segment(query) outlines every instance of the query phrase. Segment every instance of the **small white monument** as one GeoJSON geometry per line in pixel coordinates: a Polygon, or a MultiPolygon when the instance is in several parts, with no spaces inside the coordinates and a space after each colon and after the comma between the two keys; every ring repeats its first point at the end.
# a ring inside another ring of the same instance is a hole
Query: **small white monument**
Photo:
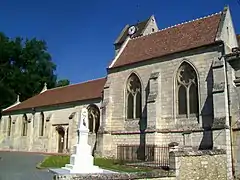
{"type": "Polygon", "coordinates": [[[69,173],[81,174],[96,173],[103,173],[103,169],[99,168],[99,167],[94,165],[94,158],[92,155],[91,151],[91,147],[88,143],[88,135],[89,131],[88,126],[88,110],[85,108],[83,108],[81,112],[81,115],[78,130],[79,133],[78,138],[78,143],[74,146],[75,154],[71,155],[70,160],[70,164],[66,164],[64,168],[63,166],[62,169],[69,171],[69,173]]]}

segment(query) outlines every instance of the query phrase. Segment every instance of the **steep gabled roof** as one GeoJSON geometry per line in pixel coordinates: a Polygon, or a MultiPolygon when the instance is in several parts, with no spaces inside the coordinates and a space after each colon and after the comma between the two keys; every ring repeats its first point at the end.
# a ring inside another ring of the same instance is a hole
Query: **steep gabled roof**
{"type": "Polygon", "coordinates": [[[210,44],[215,42],[216,37],[218,30],[219,25],[221,18],[221,13],[216,14],[212,15],[199,19],[181,24],[168,28],[159,31],[148,35],[130,39],[120,55],[115,58],[109,68],[113,68],[131,64],[143,61],[154,58],[163,56],[174,53],[183,51],[194,48],[199,47],[210,44]]]}
{"type": "Polygon", "coordinates": [[[26,109],[55,105],[67,103],[72,102],[88,100],[99,98],[101,98],[104,85],[105,85],[106,79],[107,78],[101,78],[99,79],[93,80],[77,84],[47,90],[37,95],[30,98],[15,106],[5,110],[2,112],[7,112],[26,109]]]}

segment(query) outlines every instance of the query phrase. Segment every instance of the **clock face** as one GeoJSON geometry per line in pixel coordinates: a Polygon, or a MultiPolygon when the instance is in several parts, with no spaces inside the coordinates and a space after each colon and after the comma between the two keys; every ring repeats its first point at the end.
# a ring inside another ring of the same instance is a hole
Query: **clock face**
{"type": "Polygon", "coordinates": [[[129,35],[133,35],[136,31],[136,27],[135,26],[131,26],[130,28],[129,26],[128,33],[129,35]]]}

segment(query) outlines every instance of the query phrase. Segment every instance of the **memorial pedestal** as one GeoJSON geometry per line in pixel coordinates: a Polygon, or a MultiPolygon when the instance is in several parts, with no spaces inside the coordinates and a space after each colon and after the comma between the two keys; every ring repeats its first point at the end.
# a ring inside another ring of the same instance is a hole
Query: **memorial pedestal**
{"type": "Polygon", "coordinates": [[[61,168],[69,171],[69,173],[103,173],[103,169],[101,169],[97,166],[94,165],[94,158],[92,155],[91,150],[91,146],[87,144],[88,138],[88,131],[87,129],[83,130],[79,129],[80,134],[79,137],[79,142],[74,147],[74,153],[70,158],[70,164],[66,164],[65,167],[63,167],[61,168]]]}
{"type": "Polygon", "coordinates": [[[70,173],[75,173],[79,174],[84,173],[84,174],[93,173],[103,173],[103,169],[99,168],[99,167],[94,165],[94,157],[92,156],[91,147],[88,143],[88,135],[89,131],[88,126],[88,110],[85,108],[83,108],[81,114],[81,118],[78,131],[79,133],[78,137],[78,142],[74,147],[74,153],[70,158],[70,164],[66,164],[65,167],[62,167],[63,170],[67,170],[70,173]]]}

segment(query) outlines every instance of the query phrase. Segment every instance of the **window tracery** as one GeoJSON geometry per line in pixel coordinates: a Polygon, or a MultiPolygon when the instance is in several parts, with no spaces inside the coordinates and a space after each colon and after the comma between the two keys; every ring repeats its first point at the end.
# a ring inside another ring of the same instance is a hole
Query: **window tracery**
{"type": "Polygon", "coordinates": [[[178,114],[181,115],[185,115],[189,118],[190,114],[198,114],[198,86],[197,75],[195,71],[192,66],[185,62],[179,67],[179,69],[177,73],[177,88],[178,110],[178,114]]]}
{"type": "Polygon", "coordinates": [[[127,82],[127,101],[126,99],[127,105],[127,119],[135,119],[140,118],[141,114],[142,103],[141,96],[141,83],[138,77],[134,74],[132,74],[129,78],[127,82]]]}
{"type": "Polygon", "coordinates": [[[100,122],[100,113],[99,108],[95,105],[89,105],[87,109],[88,109],[88,122],[89,120],[88,124],[89,132],[93,133],[97,133],[99,128],[100,122]]]}

